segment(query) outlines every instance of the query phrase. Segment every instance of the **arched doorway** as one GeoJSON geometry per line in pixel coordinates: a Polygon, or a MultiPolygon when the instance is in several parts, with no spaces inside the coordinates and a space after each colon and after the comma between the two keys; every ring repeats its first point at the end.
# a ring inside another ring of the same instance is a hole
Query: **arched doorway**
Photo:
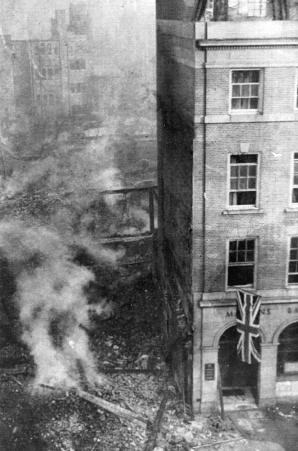
{"type": "Polygon", "coordinates": [[[277,356],[277,377],[282,376],[284,380],[287,376],[291,377],[296,374],[298,379],[298,322],[295,322],[286,327],[281,333],[279,337],[279,340],[277,356]]]}
{"type": "MultiPolygon", "coordinates": [[[[248,390],[249,390],[255,399],[257,399],[258,375],[259,363],[253,359],[252,363],[248,364],[241,361],[237,353],[237,345],[239,338],[239,333],[237,332],[236,325],[226,330],[222,335],[219,341],[219,348],[218,357],[221,379],[221,383],[224,395],[242,394],[248,390]]],[[[255,343],[257,349],[260,350],[260,339],[257,339],[255,343]]]]}

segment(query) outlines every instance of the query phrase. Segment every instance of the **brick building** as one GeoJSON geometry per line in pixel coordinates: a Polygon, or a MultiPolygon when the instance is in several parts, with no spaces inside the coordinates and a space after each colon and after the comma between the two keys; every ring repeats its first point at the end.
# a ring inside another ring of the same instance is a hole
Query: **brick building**
{"type": "Polygon", "coordinates": [[[220,373],[225,396],[238,390],[244,394],[253,395],[259,405],[270,405],[281,399],[298,398],[298,113],[298,8],[294,1],[234,0],[219,0],[196,2],[192,0],[157,0],[157,49],[159,209],[160,270],[167,294],[165,298],[165,328],[171,345],[177,382],[195,412],[211,410],[218,407],[218,381],[220,373]],[[236,349],[238,334],[236,330],[236,286],[245,287],[261,296],[260,339],[261,362],[249,365],[238,361],[236,349]]]}

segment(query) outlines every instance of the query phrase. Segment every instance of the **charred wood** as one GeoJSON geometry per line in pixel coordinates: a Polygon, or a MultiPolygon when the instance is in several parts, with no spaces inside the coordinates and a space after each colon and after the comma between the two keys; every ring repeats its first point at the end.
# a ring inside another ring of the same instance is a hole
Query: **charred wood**
{"type": "Polygon", "coordinates": [[[162,420],[166,407],[168,401],[170,397],[170,393],[167,389],[164,394],[152,426],[148,428],[150,430],[150,434],[145,446],[144,451],[153,451],[156,445],[157,436],[160,430],[162,420]]]}

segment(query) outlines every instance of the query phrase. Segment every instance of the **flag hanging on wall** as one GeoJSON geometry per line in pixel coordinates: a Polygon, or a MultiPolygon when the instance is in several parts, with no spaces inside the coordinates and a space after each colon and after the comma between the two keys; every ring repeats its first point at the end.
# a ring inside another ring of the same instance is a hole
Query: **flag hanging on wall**
{"type": "Polygon", "coordinates": [[[242,361],[251,364],[252,362],[252,355],[259,363],[261,360],[260,354],[256,348],[254,340],[259,336],[259,322],[261,301],[261,297],[252,293],[242,290],[237,289],[237,311],[236,318],[237,324],[236,328],[240,335],[237,347],[237,351],[242,361]]]}

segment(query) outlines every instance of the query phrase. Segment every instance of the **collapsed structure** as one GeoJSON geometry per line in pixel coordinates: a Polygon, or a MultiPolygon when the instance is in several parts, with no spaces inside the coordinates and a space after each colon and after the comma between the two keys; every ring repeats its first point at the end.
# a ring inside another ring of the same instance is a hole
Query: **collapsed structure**
{"type": "MultiPolygon", "coordinates": [[[[99,111],[104,106],[99,104],[101,79],[99,73],[94,68],[94,63],[96,59],[95,45],[92,38],[91,19],[85,2],[76,4],[70,4],[69,13],[65,10],[55,10],[55,16],[51,22],[51,31],[50,36],[44,39],[28,39],[16,40],[7,35],[2,35],[2,41],[0,47],[0,57],[6,72],[1,74],[1,81],[6,88],[5,93],[0,92],[1,99],[5,105],[0,117],[4,121],[13,120],[25,117],[29,120],[48,120],[55,119],[60,116],[83,114],[99,111]]],[[[2,130],[6,126],[2,124],[2,130]]]]}
{"type": "Polygon", "coordinates": [[[218,384],[220,373],[224,394],[234,393],[253,394],[259,406],[272,405],[278,400],[298,398],[298,142],[298,7],[294,1],[236,0],[199,1],[189,0],[157,0],[157,49],[159,212],[160,271],[165,290],[165,328],[172,347],[177,381],[186,399],[196,412],[208,411],[218,407],[218,384]],[[261,354],[261,362],[243,363],[237,358],[236,303],[236,287],[245,287],[261,297],[260,332],[257,345],[261,354]]]}

